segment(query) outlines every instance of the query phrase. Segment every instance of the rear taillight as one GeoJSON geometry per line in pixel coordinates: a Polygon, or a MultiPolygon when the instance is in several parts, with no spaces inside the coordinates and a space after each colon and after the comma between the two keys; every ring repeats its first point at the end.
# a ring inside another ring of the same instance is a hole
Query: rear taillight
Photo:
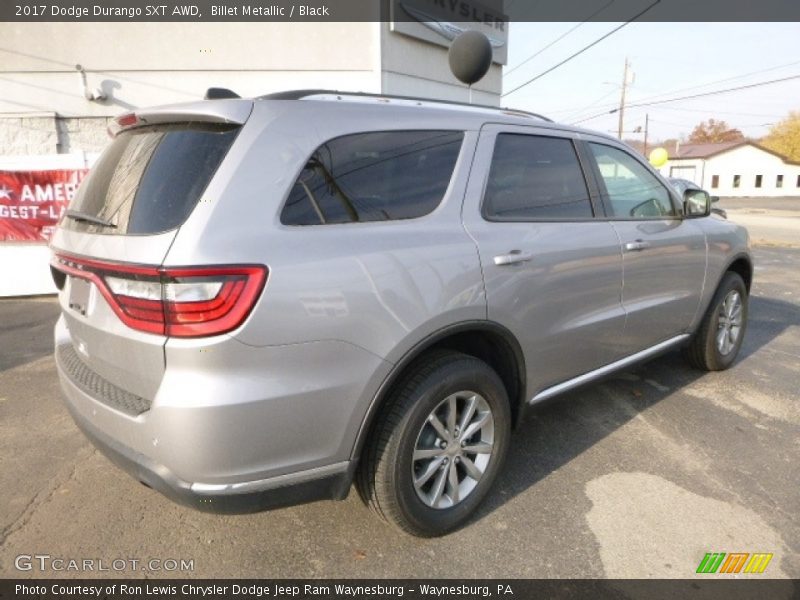
{"type": "Polygon", "coordinates": [[[199,337],[216,335],[236,329],[250,313],[264,287],[268,273],[266,267],[260,265],[195,267],[154,267],[105,262],[63,255],[55,255],[52,265],[56,270],[92,281],[117,315],[125,324],[136,330],[175,337],[199,337]]]}

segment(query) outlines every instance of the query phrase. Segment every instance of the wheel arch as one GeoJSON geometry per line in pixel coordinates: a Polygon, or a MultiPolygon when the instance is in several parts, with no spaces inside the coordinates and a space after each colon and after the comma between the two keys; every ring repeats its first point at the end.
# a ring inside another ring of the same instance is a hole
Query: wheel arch
{"type": "Polygon", "coordinates": [[[512,411],[512,425],[517,424],[520,410],[524,404],[526,389],[526,375],[524,357],[521,346],[514,335],[506,327],[490,321],[467,321],[445,327],[427,336],[412,347],[395,365],[383,381],[375,395],[362,421],[351,455],[351,460],[357,460],[371,434],[381,410],[384,408],[394,386],[417,360],[434,349],[446,349],[464,353],[484,361],[498,373],[508,393],[512,411]]]}
{"type": "Polygon", "coordinates": [[[751,256],[743,252],[730,257],[726,262],[724,268],[720,269],[713,286],[709,291],[701,307],[703,309],[698,311],[696,318],[689,331],[694,334],[701,325],[702,321],[710,306],[716,292],[719,288],[726,273],[730,272],[734,272],[740,275],[744,281],[746,289],[749,295],[752,283],[754,269],[751,256]]]}
{"type": "Polygon", "coordinates": [[[720,276],[717,282],[717,288],[726,272],[731,271],[740,275],[744,281],[747,290],[749,295],[753,277],[753,266],[751,257],[746,254],[739,254],[729,261],[726,267],[720,276]]]}

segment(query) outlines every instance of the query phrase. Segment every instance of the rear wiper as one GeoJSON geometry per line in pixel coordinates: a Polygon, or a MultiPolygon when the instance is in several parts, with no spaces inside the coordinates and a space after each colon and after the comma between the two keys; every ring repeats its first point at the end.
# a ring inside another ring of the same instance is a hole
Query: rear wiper
{"type": "Polygon", "coordinates": [[[80,222],[85,222],[104,226],[110,228],[116,228],[117,226],[110,221],[97,216],[73,210],[67,210],[65,214],[67,217],[80,222]]]}

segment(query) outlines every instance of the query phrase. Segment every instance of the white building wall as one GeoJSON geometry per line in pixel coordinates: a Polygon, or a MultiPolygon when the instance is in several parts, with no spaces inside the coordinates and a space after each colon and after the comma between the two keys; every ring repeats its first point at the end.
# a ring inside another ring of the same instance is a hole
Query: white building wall
{"type": "Polygon", "coordinates": [[[719,175],[719,187],[713,190],[718,196],[759,196],[768,197],[800,195],[800,190],[797,186],[797,178],[800,173],[800,166],[787,164],[778,157],[753,146],[743,146],[710,158],[706,162],[706,171],[709,175],[709,182],[712,175],[719,175]],[[783,186],[779,189],[775,183],[778,175],[783,175],[783,186]],[[734,175],[740,175],[739,188],[734,187],[734,175]],[[761,188],[756,187],[756,175],[762,175],[761,188]]]}
{"type": "Polygon", "coordinates": [[[102,23],[0,23],[4,51],[0,53],[0,69],[6,73],[0,112],[28,110],[55,111],[64,116],[112,115],[131,107],[195,100],[210,86],[229,87],[244,96],[253,96],[310,83],[341,87],[343,80],[378,91],[380,83],[379,29],[375,23],[339,23],[332,25],[287,22],[278,24],[240,23],[102,23]],[[85,68],[89,89],[100,87],[111,93],[109,101],[87,103],[82,95],[83,85],[76,64],[85,68]]]}
{"type": "MultiPolygon", "coordinates": [[[[391,31],[389,23],[102,23],[0,23],[0,65],[3,92],[0,96],[0,151],[3,155],[63,153],[100,150],[105,144],[108,120],[135,108],[196,100],[210,87],[227,87],[246,98],[282,90],[316,88],[419,96],[461,101],[468,100],[468,89],[450,74],[446,47],[391,31]],[[88,100],[84,93],[98,90],[106,99],[88,100]]],[[[487,76],[473,87],[473,102],[499,105],[502,67],[494,62],[487,76]]]]}
{"type": "Polygon", "coordinates": [[[788,164],[775,155],[750,145],[745,145],[704,160],[698,159],[687,159],[671,160],[661,169],[662,175],[671,176],[669,172],[676,172],[676,168],[692,166],[696,167],[697,178],[693,180],[714,195],[732,197],[767,197],[800,196],[798,181],[800,174],[800,165],[788,164]],[[779,188],[776,183],[778,175],[783,175],[783,185],[779,188]],[[756,187],[756,175],[761,175],[761,188],[756,187]],[[718,187],[712,186],[714,175],[718,176],[718,187]],[[739,186],[734,188],[734,178],[739,175],[739,186]]]}
{"type": "Polygon", "coordinates": [[[304,23],[263,24],[259,23],[103,23],[101,28],[95,23],[0,23],[0,69],[3,81],[3,93],[0,97],[0,147],[2,154],[47,154],[101,149],[106,142],[107,119],[139,107],[190,101],[202,98],[207,87],[228,87],[243,96],[255,96],[286,89],[323,88],[381,92],[380,24],[367,22],[326,24],[304,23]],[[98,101],[86,100],[84,91],[101,90],[108,98],[98,101]],[[84,75],[75,66],[81,65],[84,75]]]}

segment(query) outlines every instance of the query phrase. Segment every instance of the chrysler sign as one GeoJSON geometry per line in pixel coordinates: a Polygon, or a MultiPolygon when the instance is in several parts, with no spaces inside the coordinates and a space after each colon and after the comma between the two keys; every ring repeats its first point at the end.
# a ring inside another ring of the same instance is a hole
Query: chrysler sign
{"type": "Polygon", "coordinates": [[[472,0],[392,0],[392,31],[447,47],[459,34],[472,29],[480,31],[488,37],[493,49],[493,62],[507,64],[508,18],[501,10],[502,1],[497,1],[488,6],[472,0]]]}

